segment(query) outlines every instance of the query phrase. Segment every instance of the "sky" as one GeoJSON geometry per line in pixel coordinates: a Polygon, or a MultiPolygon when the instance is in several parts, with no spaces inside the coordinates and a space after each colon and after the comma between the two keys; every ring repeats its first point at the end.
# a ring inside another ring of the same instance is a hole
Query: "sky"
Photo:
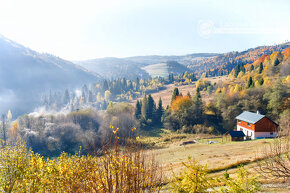
{"type": "Polygon", "coordinates": [[[242,51],[253,47],[283,43],[290,40],[290,0],[284,0],[207,0],[44,0],[0,0],[0,34],[36,51],[52,54],[68,60],[81,60],[105,57],[124,57],[142,55],[178,55],[207,52],[218,53],[233,51],[242,51]]]}

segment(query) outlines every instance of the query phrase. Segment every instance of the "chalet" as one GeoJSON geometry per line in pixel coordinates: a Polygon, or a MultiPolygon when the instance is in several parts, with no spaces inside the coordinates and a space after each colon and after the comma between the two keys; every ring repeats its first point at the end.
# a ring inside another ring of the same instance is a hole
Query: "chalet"
{"type": "Polygon", "coordinates": [[[269,138],[277,137],[278,125],[270,119],[264,115],[261,115],[259,112],[255,113],[245,111],[236,117],[237,121],[237,131],[243,131],[246,137],[246,138],[250,139],[269,138]]]}

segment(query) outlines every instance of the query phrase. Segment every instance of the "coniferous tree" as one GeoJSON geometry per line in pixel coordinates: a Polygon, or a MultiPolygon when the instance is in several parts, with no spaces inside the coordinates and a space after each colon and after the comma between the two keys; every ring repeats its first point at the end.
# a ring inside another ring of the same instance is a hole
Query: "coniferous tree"
{"type": "Polygon", "coordinates": [[[148,107],[148,103],[147,96],[145,95],[142,101],[142,108],[141,109],[142,115],[145,119],[149,118],[147,116],[148,107]]]}
{"type": "Polygon", "coordinates": [[[235,75],[236,78],[241,70],[240,69],[240,65],[236,65],[234,69],[235,75]]]}
{"type": "Polygon", "coordinates": [[[249,88],[253,86],[253,81],[252,77],[250,77],[247,84],[247,88],[249,88]]]}
{"type": "Polygon", "coordinates": [[[259,68],[259,74],[261,74],[263,70],[263,63],[261,61],[259,68]]]}
{"type": "Polygon", "coordinates": [[[147,109],[148,107],[147,112],[147,119],[149,119],[153,120],[155,111],[156,111],[156,106],[154,101],[150,93],[148,96],[148,104],[147,109]]]}
{"type": "Polygon", "coordinates": [[[199,88],[197,88],[196,91],[196,93],[193,99],[194,109],[193,114],[192,116],[196,123],[201,123],[203,120],[203,107],[202,100],[199,88]]]}
{"type": "Polygon", "coordinates": [[[140,81],[138,77],[136,79],[136,91],[138,91],[140,86],[140,81]]]}
{"type": "Polygon", "coordinates": [[[171,103],[175,100],[178,95],[179,97],[179,92],[178,88],[175,88],[172,95],[171,103]]]}
{"type": "Polygon", "coordinates": [[[138,120],[139,119],[141,118],[142,110],[142,106],[141,101],[137,100],[135,112],[135,116],[138,120]]]}
{"type": "Polygon", "coordinates": [[[263,85],[264,81],[264,79],[262,77],[259,81],[259,84],[262,85],[263,85]]]}
{"type": "Polygon", "coordinates": [[[160,96],[158,103],[158,106],[156,110],[156,120],[157,124],[160,124],[161,123],[161,119],[164,111],[162,104],[162,100],[160,96]]]}
{"type": "Polygon", "coordinates": [[[254,69],[254,66],[252,64],[250,70],[251,71],[255,70],[254,69]]]}
{"type": "Polygon", "coordinates": [[[277,57],[274,63],[274,66],[277,66],[280,62],[278,58],[277,57]]]}
{"type": "Polygon", "coordinates": [[[193,101],[195,104],[197,108],[199,108],[200,111],[202,111],[202,100],[200,92],[200,90],[198,87],[196,90],[196,93],[194,97],[193,101]]]}

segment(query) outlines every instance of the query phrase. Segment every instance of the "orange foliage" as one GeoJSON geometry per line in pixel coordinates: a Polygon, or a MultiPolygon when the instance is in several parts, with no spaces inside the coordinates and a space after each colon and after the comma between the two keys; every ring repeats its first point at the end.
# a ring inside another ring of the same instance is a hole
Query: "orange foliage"
{"type": "Polygon", "coordinates": [[[284,60],[288,59],[289,57],[290,59],[290,47],[286,48],[282,53],[283,53],[284,60]]]}
{"type": "Polygon", "coordinates": [[[256,65],[262,63],[263,63],[266,57],[270,55],[262,55],[262,56],[252,64],[256,65]]]}
{"type": "Polygon", "coordinates": [[[177,111],[184,108],[189,107],[192,103],[192,102],[189,96],[177,96],[175,100],[173,102],[171,108],[171,110],[176,111],[177,111]]]}

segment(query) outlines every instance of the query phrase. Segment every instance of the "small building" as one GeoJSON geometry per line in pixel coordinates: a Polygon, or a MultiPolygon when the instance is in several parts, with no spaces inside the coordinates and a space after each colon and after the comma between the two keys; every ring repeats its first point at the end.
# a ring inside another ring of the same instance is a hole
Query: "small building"
{"type": "Polygon", "coordinates": [[[231,140],[232,141],[243,141],[245,137],[245,135],[243,131],[228,131],[229,136],[230,134],[231,140]]]}
{"type": "Polygon", "coordinates": [[[245,111],[236,117],[237,121],[237,131],[243,131],[247,139],[271,138],[273,138],[277,136],[278,126],[279,125],[264,115],[261,115],[259,112],[255,113],[245,111]]]}

